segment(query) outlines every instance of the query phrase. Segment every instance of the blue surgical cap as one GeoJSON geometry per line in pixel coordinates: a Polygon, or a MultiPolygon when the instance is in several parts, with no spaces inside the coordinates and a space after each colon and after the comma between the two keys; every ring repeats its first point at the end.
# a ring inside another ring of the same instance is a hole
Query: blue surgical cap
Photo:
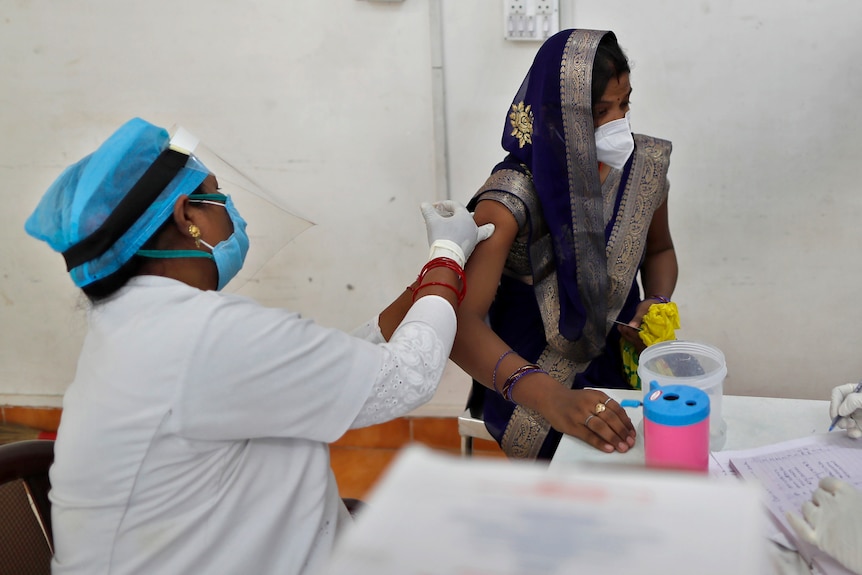
{"type": "Polygon", "coordinates": [[[25,232],[38,239],[47,242],[51,248],[67,257],[70,275],[77,286],[82,287],[111,275],[132,258],[170,216],[176,201],[181,195],[189,195],[200,185],[209,173],[205,166],[187,151],[179,158],[183,164],[161,190],[142,190],[137,183],[150,181],[143,177],[171,145],[168,131],[136,117],[123,125],[94,152],[68,167],[49,188],[25,224],[25,232]],[[127,198],[134,189],[134,194],[149,193],[156,199],[141,206],[142,212],[117,238],[87,261],[79,262],[68,257],[69,250],[84,240],[90,240],[125,198],[124,207],[137,198],[127,198]]]}

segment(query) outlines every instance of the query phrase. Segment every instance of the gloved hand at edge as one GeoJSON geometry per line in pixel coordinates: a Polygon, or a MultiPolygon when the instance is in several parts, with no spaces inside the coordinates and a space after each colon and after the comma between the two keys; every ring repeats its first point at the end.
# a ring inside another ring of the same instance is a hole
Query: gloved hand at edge
{"type": "Polygon", "coordinates": [[[447,257],[454,260],[462,268],[478,243],[490,237],[494,230],[494,225],[490,223],[480,227],[476,225],[471,213],[462,205],[452,200],[446,200],[432,204],[426,202],[421,204],[421,210],[426,224],[428,241],[430,246],[429,260],[439,257],[447,257]]]}
{"type": "Polygon", "coordinates": [[[831,396],[830,411],[830,418],[840,417],[836,425],[841,428],[846,430],[849,436],[856,439],[862,437],[862,392],[854,392],[857,384],[853,383],[848,383],[833,388],[831,396]]]}
{"type": "Polygon", "coordinates": [[[842,480],[832,477],[826,477],[820,480],[818,489],[813,492],[811,500],[804,503],[802,507],[802,517],[789,511],[786,516],[790,524],[801,539],[823,550],[853,572],[862,575],[862,507],[862,492],[842,480]]]}

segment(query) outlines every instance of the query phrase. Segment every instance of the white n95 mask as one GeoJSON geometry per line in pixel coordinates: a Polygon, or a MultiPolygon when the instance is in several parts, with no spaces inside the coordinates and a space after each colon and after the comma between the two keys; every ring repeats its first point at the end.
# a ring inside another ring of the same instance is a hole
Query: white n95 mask
{"type": "Polygon", "coordinates": [[[606,123],[598,127],[595,131],[597,160],[619,170],[623,168],[634,149],[635,145],[631,130],[630,119],[630,112],[627,112],[624,118],[606,123]]]}

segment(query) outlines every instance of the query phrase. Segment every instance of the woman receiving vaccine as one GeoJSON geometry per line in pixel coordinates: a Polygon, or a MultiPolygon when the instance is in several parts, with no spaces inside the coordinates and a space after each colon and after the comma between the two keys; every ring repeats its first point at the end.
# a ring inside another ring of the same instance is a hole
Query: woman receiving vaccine
{"type": "Polygon", "coordinates": [[[478,224],[494,223],[495,235],[478,246],[465,269],[470,290],[458,312],[458,333],[451,357],[482,386],[474,385],[474,392],[484,395],[484,421],[508,456],[528,459],[552,457],[562,433],[574,436],[603,451],[627,451],[634,444],[635,430],[620,405],[592,387],[628,388],[621,355],[621,337],[644,349],[635,329],[652,305],[670,300],[679,272],[668,222],[668,171],[671,147],[668,141],[633,133],[630,114],[632,87],[629,64],[612,31],[565,30],[546,40],[505,115],[502,143],[506,155],[470,202],[478,224]],[[615,325],[615,320],[633,327],[615,325]]]}

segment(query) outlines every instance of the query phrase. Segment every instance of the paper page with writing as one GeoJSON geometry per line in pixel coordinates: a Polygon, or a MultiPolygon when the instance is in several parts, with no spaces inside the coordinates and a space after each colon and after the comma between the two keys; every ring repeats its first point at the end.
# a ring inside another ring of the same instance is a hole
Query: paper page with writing
{"type": "MultiPolygon", "coordinates": [[[[746,452],[725,450],[726,451],[714,451],[710,453],[709,470],[710,477],[720,478],[729,477],[739,477],[730,464],[730,459],[733,454],[745,453],[746,452]]],[[[782,547],[796,552],[796,546],[773,521],[770,526],[766,535],[772,541],[782,547]]]]}
{"type": "Polygon", "coordinates": [[[862,442],[848,437],[845,433],[824,433],[753,449],[736,451],[724,454],[733,470],[743,479],[759,481],[766,494],[765,503],[775,521],[782,531],[807,560],[823,563],[828,562],[820,557],[821,553],[797,539],[785,516],[787,510],[800,514],[803,503],[809,500],[820,479],[829,476],[839,478],[862,490],[862,442]]]}

